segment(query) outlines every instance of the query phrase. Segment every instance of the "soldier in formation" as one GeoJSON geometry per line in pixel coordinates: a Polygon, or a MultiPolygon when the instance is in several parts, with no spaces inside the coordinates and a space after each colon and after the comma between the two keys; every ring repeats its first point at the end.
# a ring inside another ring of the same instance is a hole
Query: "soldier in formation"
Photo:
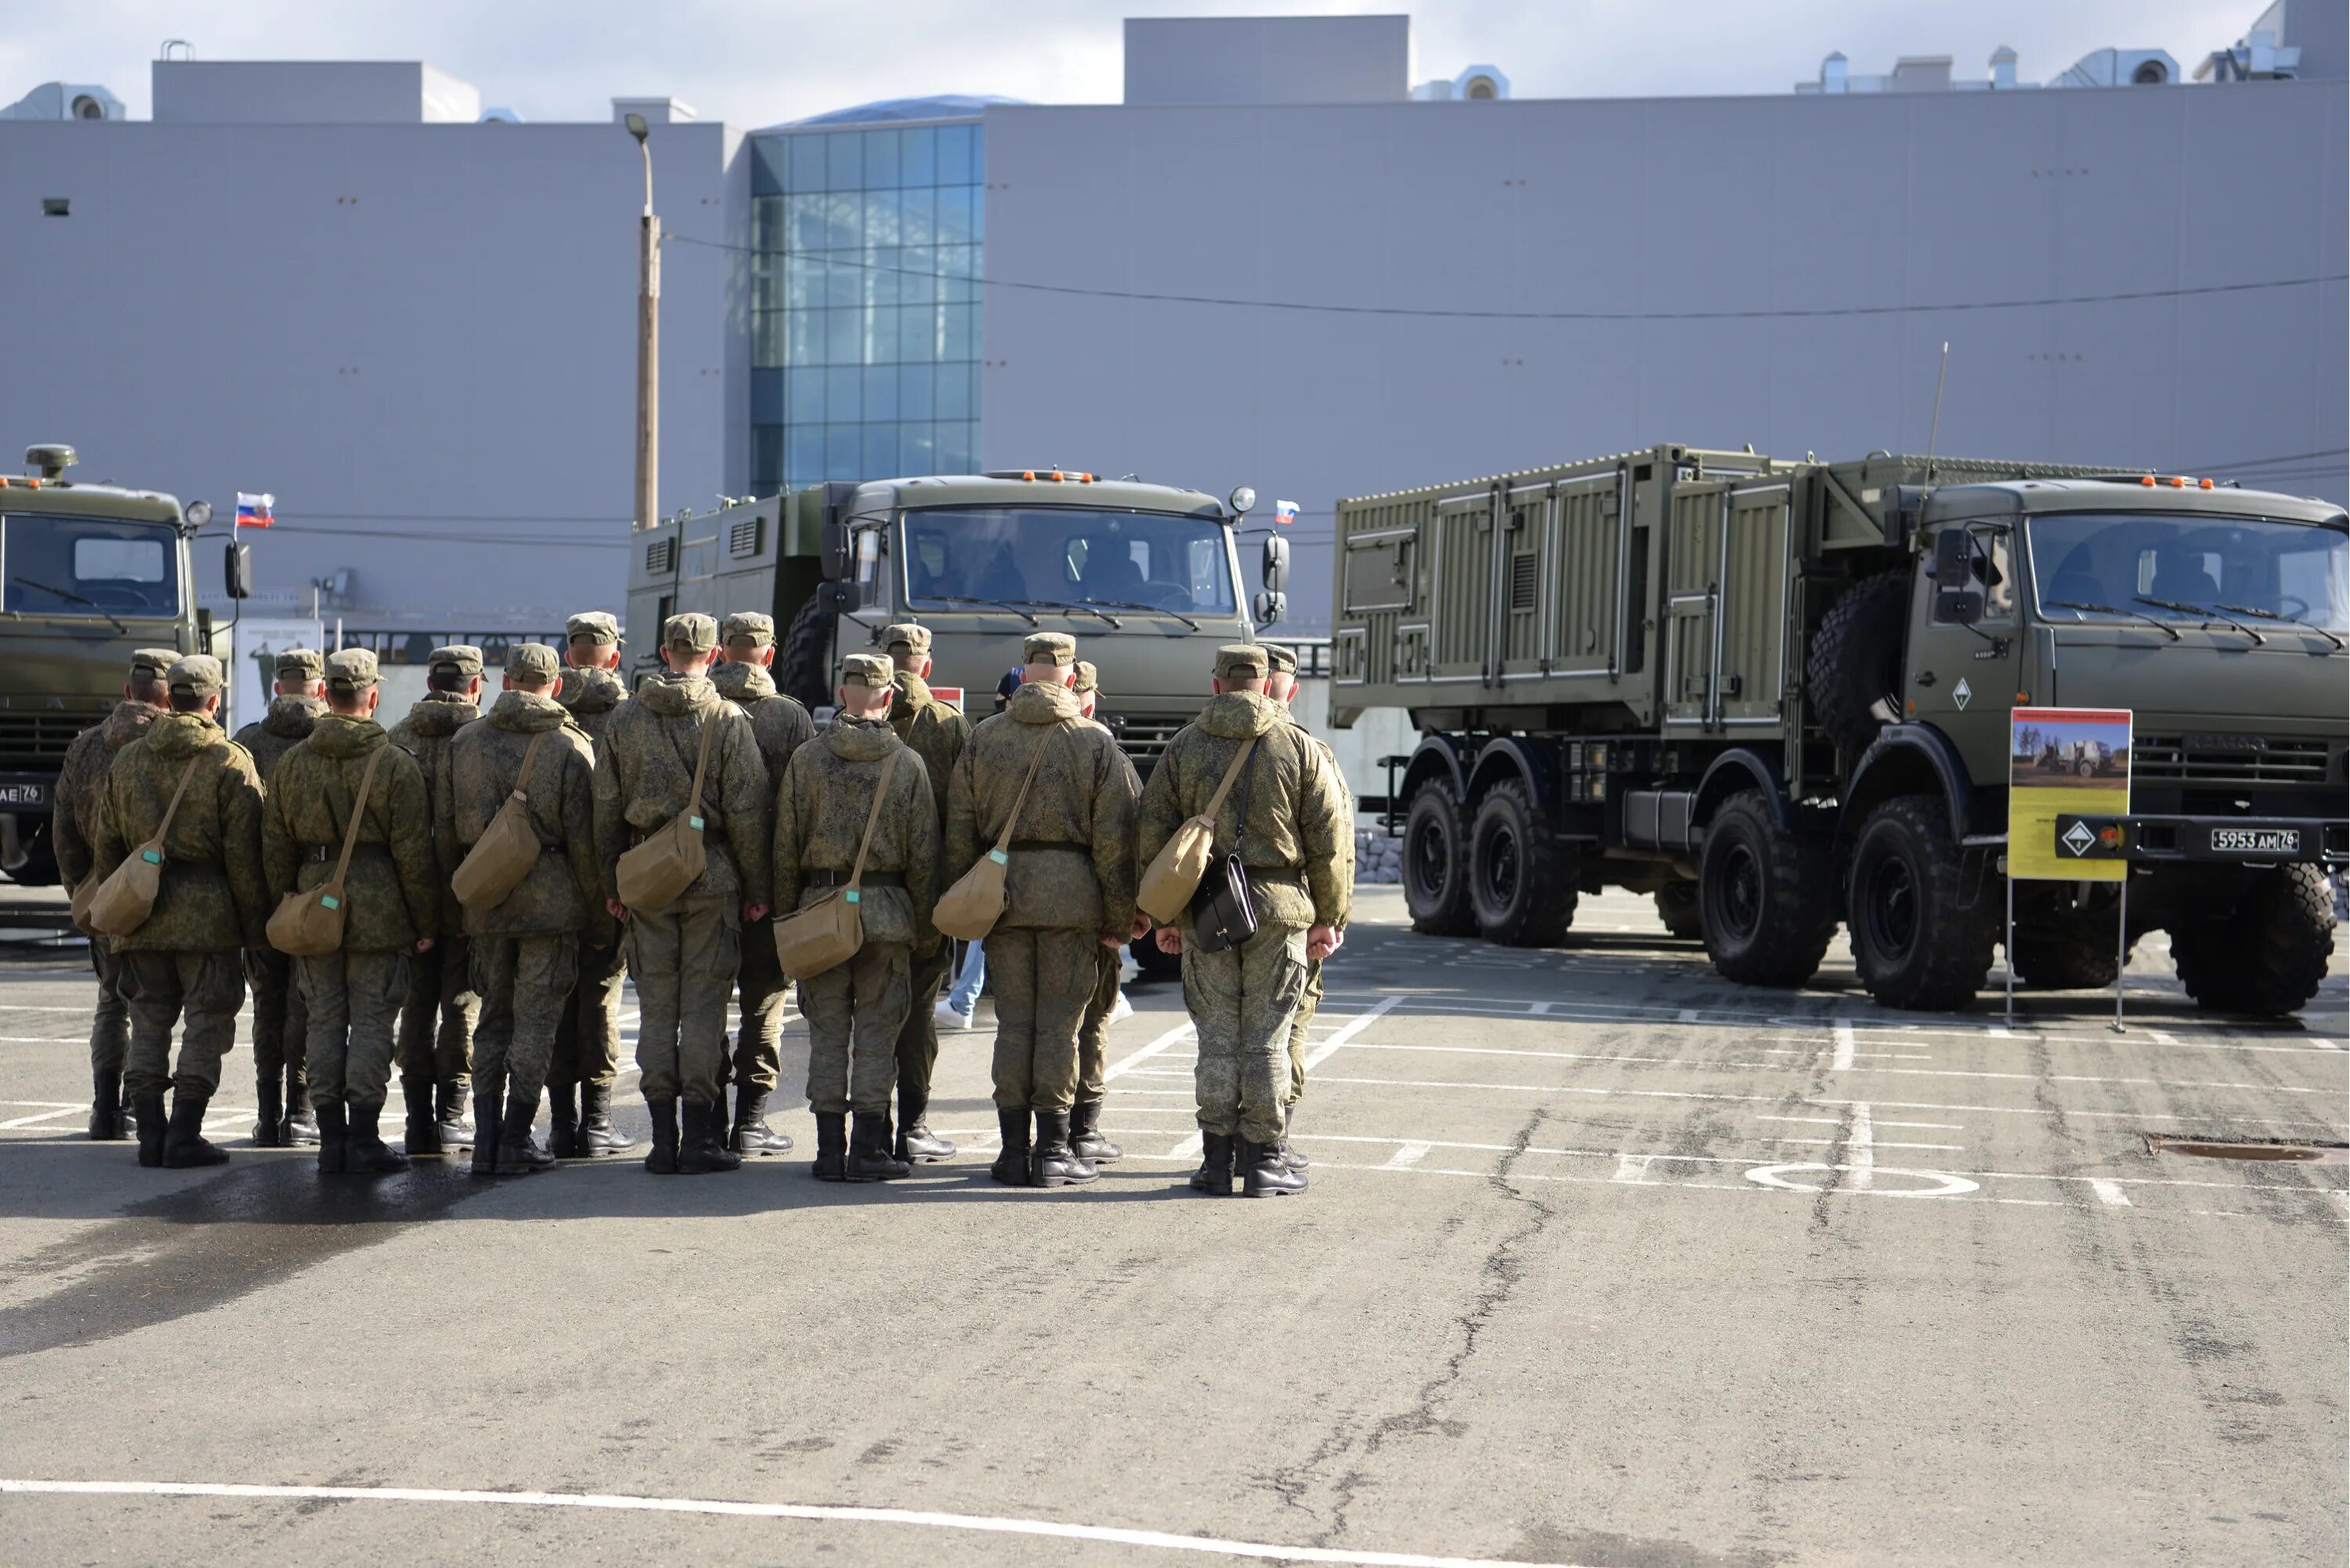
{"type": "MultiPolygon", "coordinates": [[[[440,940],[410,961],[410,992],[402,1006],[397,1035],[397,1057],[406,1109],[405,1148],[412,1156],[467,1146],[474,1136],[466,1120],[473,1039],[482,1003],[473,987],[468,941],[448,878],[457,866],[453,841],[440,834],[432,846],[441,877],[440,940]]],[[[478,646],[451,645],[433,649],[428,658],[427,693],[389,732],[391,742],[413,757],[423,777],[428,808],[436,823],[449,815],[451,746],[457,732],[479,718],[484,658],[478,646]]]]}
{"type": "MultiPolygon", "coordinates": [[[[1071,1111],[1071,1146],[1080,1158],[1098,1165],[1122,1158],[1123,1149],[1099,1131],[1107,1093],[1107,1031],[1110,1024],[1133,1012],[1121,987],[1125,950],[1104,946],[1096,951],[1100,978],[1084,1012],[1079,1030],[1077,1085],[1071,1111]]],[[[1077,660],[1073,687],[1083,720],[1095,723],[1099,697],[1097,669],[1090,661],[1077,660]]],[[[1138,801],[1142,792],[1139,778],[1127,760],[1130,787],[1138,801]]]]}
{"type": "MultiPolygon", "coordinates": [[[[967,743],[972,725],[959,711],[933,696],[927,680],[932,667],[931,631],[913,623],[896,623],[884,628],[880,641],[893,669],[889,722],[897,737],[920,759],[938,817],[937,829],[942,844],[952,772],[967,743]]],[[[893,1151],[897,1160],[931,1164],[953,1158],[957,1146],[930,1131],[926,1112],[939,1045],[935,1009],[951,957],[951,943],[934,933],[931,940],[915,945],[909,956],[910,1002],[896,1044],[897,1113],[893,1151]]]]}
{"type": "MultiPolygon", "coordinates": [[[[576,989],[559,1022],[549,1075],[551,1152],[562,1158],[626,1154],[636,1146],[612,1124],[611,1101],[619,1067],[619,1012],[625,973],[624,944],[617,941],[600,949],[583,936],[579,948],[576,989]]],[[[619,673],[621,642],[618,619],[607,611],[573,614],[567,621],[565,665],[556,698],[600,751],[601,736],[629,691],[619,673]]]]}
{"type": "MultiPolygon", "coordinates": [[[[260,1147],[315,1146],[318,1140],[317,1124],[310,1107],[303,1063],[307,1011],[294,979],[292,960],[265,945],[247,949],[244,965],[253,998],[253,1034],[257,1109],[253,1139],[260,1147]]],[[[279,761],[310,733],[324,708],[324,655],[316,649],[294,649],[276,655],[273,699],[263,718],[240,728],[234,739],[251,754],[265,792],[279,761]]]]}
{"type": "MultiPolygon", "coordinates": [[[[1293,705],[1297,688],[1297,658],[1294,649],[1281,645],[1266,645],[1269,671],[1266,694],[1282,706],[1290,724],[1322,753],[1325,781],[1334,793],[1329,808],[1342,830],[1353,823],[1355,805],[1351,791],[1327,743],[1305,730],[1296,718],[1293,705]]],[[[1323,996],[1323,958],[1315,955],[1309,944],[1306,978],[1290,1031],[1287,1050],[1291,1072],[1284,1105],[1283,1156],[1291,1169],[1302,1172],[1308,1167],[1306,1157],[1294,1146],[1288,1133],[1305,1085],[1305,1058],[1310,1027],[1323,996]]],[[[1341,855],[1337,873],[1339,885],[1352,890],[1355,870],[1353,832],[1340,832],[1341,855]]]]}

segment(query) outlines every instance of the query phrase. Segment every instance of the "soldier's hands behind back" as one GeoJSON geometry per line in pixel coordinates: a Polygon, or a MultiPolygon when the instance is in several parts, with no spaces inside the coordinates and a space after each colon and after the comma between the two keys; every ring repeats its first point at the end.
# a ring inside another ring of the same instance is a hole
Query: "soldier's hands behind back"
{"type": "Polygon", "coordinates": [[[629,917],[628,908],[618,898],[606,899],[606,906],[608,913],[617,921],[625,923],[629,917]]]}
{"type": "Polygon", "coordinates": [[[421,955],[432,950],[435,945],[435,940],[432,938],[423,938],[417,940],[414,950],[417,954],[421,955]]]}
{"type": "Polygon", "coordinates": [[[1328,958],[1344,945],[1345,931],[1327,925],[1315,925],[1308,931],[1307,955],[1310,960],[1318,961],[1328,958]]]}
{"type": "Polygon", "coordinates": [[[1160,927],[1156,933],[1155,940],[1159,951],[1170,956],[1180,956],[1183,950],[1183,941],[1180,929],[1171,927],[1160,927]]]}

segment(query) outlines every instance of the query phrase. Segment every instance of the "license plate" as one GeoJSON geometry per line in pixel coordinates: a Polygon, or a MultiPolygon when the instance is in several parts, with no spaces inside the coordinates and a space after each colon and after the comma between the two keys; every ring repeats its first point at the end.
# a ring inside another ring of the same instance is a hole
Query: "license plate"
{"type": "Polygon", "coordinates": [[[2216,853],[2266,854],[2292,855],[2299,853],[2300,832],[2296,829],[2242,829],[2213,828],[2210,836],[2210,847],[2216,853]]]}
{"type": "Polygon", "coordinates": [[[0,806],[17,807],[46,807],[49,803],[48,786],[42,781],[0,782],[0,806]]]}

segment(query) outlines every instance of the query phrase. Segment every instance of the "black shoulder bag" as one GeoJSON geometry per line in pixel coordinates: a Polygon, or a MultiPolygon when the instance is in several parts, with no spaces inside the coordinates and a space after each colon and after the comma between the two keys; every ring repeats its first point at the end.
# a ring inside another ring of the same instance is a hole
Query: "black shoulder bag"
{"type": "Polygon", "coordinates": [[[1241,853],[1245,837],[1254,774],[1262,747],[1253,749],[1241,780],[1235,842],[1232,851],[1210,866],[1189,908],[1193,924],[1193,940],[1202,951],[1214,952],[1239,947],[1255,934],[1259,926],[1247,875],[1241,853]]]}

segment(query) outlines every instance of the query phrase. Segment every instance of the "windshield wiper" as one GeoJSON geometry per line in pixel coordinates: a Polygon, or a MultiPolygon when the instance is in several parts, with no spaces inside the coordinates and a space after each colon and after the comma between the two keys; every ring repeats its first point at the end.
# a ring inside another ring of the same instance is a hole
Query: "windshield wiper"
{"type": "Polygon", "coordinates": [[[1091,614],[1103,620],[1114,629],[1122,629],[1122,623],[1102,611],[1086,604],[1073,602],[1034,599],[1024,599],[1015,602],[1036,607],[1060,610],[1066,613],[1083,612],[1091,614]]]}
{"type": "MultiPolygon", "coordinates": [[[[2208,618],[2219,613],[2199,606],[2146,596],[2137,596],[2136,602],[2208,618]]],[[[2205,629],[2224,626],[2239,630],[2251,638],[2256,646],[2265,646],[2266,639],[2254,628],[2223,615],[2217,619],[2206,618],[2200,623],[2205,629]]]]}
{"type": "Polygon", "coordinates": [[[2046,607],[2072,608],[2082,611],[2137,618],[2162,630],[2172,642],[2183,640],[2176,629],[2158,618],[2139,611],[2090,602],[2065,600],[2043,601],[2046,607]]]}
{"type": "Polygon", "coordinates": [[[2333,632],[2314,624],[2277,612],[2247,606],[2222,603],[2217,606],[2219,609],[2252,616],[2263,619],[2279,622],[2314,632],[2330,640],[2337,649],[2350,649],[2350,644],[2333,632]]]}
{"type": "Polygon", "coordinates": [[[1139,612],[1170,617],[1182,622],[1190,629],[1195,631],[1201,628],[1197,621],[1180,612],[1157,606],[1130,601],[1093,600],[1092,602],[1139,612]]]}
{"type": "Polygon", "coordinates": [[[1037,619],[1017,607],[1017,602],[951,596],[931,595],[916,595],[916,598],[936,603],[974,606],[997,608],[1007,614],[1018,617],[1033,628],[1039,626],[1037,619]]]}
{"type": "Polygon", "coordinates": [[[23,576],[16,576],[12,579],[15,583],[45,592],[61,599],[88,607],[108,620],[119,633],[128,633],[129,628],[97,602],[82,596],[23,576]]]}

